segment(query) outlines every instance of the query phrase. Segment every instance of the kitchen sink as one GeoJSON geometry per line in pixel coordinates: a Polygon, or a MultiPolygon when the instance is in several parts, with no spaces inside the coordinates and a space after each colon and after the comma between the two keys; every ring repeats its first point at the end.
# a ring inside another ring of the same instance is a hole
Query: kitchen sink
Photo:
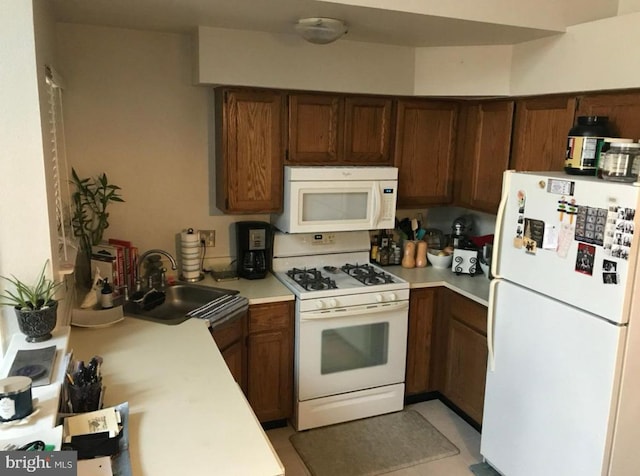
{"type": "Polygon", "coordinates": [[[165,288],[163,297],[160,293],[154,293],[157,299],[153,299],[154,295],[150,295],[143,303],[129,301],[124,304],[124,314],[131,317],[137,318],[170,325],[177,325],[189,319],[188,313],[214,300],[226,295],[233,295],[239,293],[237,291],[192,284],[179,283],[165,288]]]}

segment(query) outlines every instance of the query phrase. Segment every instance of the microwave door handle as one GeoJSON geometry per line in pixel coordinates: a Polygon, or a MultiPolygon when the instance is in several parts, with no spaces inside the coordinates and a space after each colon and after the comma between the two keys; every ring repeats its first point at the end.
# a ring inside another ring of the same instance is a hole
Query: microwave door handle
{"type": "Polygon", "coordinates": [[[378,182],[374,182],[373,191],[373,215],[375,219],[372,224],[376,227],[380,222],[382,210],[381,204],[382,198],[380,189],[380,185],[378,182]]]}

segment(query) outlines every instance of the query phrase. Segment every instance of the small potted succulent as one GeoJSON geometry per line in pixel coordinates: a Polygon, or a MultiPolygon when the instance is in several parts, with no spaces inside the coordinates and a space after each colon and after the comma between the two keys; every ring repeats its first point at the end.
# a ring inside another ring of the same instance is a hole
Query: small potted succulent
{"type": "Polygon", "coordinates": [[[0,296],[0,305],[6,305],[14,307],[20,330],[26,337],[26,342],[39,342],[48,340],[52,337],[51,332],[55,327],[56,323],[58,302],[54,298],[55,292],[62,283],[56,283],[45,276],[45,271],[48,263],[48,259],[34,285],[28,285],[13,275],[11,278],[0,276],[4,280],[12,285],[13,290],[6,289],[0,296]]]}

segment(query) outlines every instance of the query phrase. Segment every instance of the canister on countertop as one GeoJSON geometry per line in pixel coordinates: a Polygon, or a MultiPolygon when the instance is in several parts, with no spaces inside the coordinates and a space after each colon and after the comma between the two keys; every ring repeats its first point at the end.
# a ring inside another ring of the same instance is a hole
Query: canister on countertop
{"type": "Polygon", "coordinates": [[[604,139],[611,136],[608,125],[608,116],[579,116],[577,119],[577,125],[570,130],[568,136],[565,163],[565,172],[569,174],[578,175],[588,175],[595,176],[597,171],[598,152],[604,139]]]}
{"type": "Polygon", "coordinates": [[[612,142],[610,148],[605,154],[604,163],[602,171],[602,178],[606,180],[622,182],[634,182],[638,181],[638,175],[640,172],[640,144],[636,143],[612,142]]]}
{"type": "Polygon", "coordinates": [[[22,419],[29,415],[33,412],[32,393],[32,378],[21,376],[14,376],[0,379],[0,422],[5,422],[22,419]]]}

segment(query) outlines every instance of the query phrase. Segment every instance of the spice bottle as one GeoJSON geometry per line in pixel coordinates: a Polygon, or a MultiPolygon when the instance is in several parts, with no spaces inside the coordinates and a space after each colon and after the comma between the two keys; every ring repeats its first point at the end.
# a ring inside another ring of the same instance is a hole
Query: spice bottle
{"type": "Polygon", "coordinates": [[[101,300],[100,300],[102,308],[105,309],[113,308],[113,289],[109,282],[108,283],[108,278],[104,278],[102,287],[101,292],[101,300]]]}

